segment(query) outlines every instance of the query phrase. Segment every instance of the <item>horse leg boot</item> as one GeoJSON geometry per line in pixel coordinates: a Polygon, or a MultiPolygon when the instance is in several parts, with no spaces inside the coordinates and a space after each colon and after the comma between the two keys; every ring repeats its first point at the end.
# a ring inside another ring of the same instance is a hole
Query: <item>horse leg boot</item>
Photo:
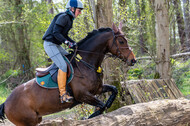
{"type": "Polygon", "coordinates": [[[115,86],[111,85],[104,84],[103,87],[102,93],[109,92],[111,91],[112,93],[107,101],[105,105],[106,109],[110,108],[118,93],[117,88],[115,86]]]}
{"type": "Polygon", "coordinates": [[[100,109],[94,112],[89,118],[92,118],[99,115],[103,113],[104,110],[110,108],[112,104],[115,99],[118,92],[116,87],[111,85],[104,84],[103,87],[102,93],[109,92],[111,91],[112,93],[107,101],[105,105],[104,104],[102,108],[102,106],[99,107],[100,109]]]}
{"type": "Polygon", "coordinates": [[[92,115],[91,114],[89,118],[92,118],[101,114],[102,114],[105,109],[105,104],[97,98],[92,94],[90,92],[86,91],[82,92],[85,93],[81,96],[82,95],[78,95],[74,98],[78,101],[83,102],[99,108],[99,110],[95,111],[92,115]]]}
{"type": "Polygon", "coordinates": [[[60,68],[58,71],[58,76],[57,76],[59,91],[60,93],[60,97],[61,103],[67,102],[71,102],[69,101],[73,100],[73,97],[69,96],[67,92],[66,91],[66,85],[67,73],[62,71],[60,68]]]}

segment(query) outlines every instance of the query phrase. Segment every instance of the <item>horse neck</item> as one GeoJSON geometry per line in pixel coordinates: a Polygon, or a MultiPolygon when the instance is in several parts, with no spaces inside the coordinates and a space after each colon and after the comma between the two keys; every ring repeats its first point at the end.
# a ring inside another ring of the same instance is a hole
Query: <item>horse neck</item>
{"type": "MultiPolygon", "coordinates": [[[[108,52],[108,42],[112,37],[113,39],[113,37],[111,32],[105,32],[107,33],[103,33],[99,35],[95,36],[91,38],[85,43],[83,43],[87,45],[85,46],[87,47],[81,48],[82,51],[80,52],[79,50],[79,54],[82,56],[83,60],[87,62],[96,67],[102,66],[101,65],[106,53],[108,52]],[[82,52],[83,50],[85,52],[82,52]]],[[[80,46],[79,49],[80,50],[80,46]]]]}

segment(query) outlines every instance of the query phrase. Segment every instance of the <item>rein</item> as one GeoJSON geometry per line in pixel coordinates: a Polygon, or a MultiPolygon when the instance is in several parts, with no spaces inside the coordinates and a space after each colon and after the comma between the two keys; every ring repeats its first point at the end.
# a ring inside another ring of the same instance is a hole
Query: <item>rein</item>
{"type": "MultiPolygon", "coordinates": [[[[129,47],[118,47],[118,44],[116,42],[116,38],[119,37],[124,37],[124,36],[123,34],[119,35],[114,35],[116,34],[112,31],[114,39],[113,37],[113,40],[111,48],[111,50],[114,45],[115,45],[117,49],[117,50],[116,54],[119,54],[117,55],[109,54],[105,54],[110,56],[107,57],[119,58],[120,56],[124,58],[122,58],[122,61],[127,62],[128,62],[127,60],[130,55],[132,51],[131,47],[127,46],[129,47]],[[126,60],[125,60],[123,55],[122,54],[120,49],[129,49],[130,51],[127,56],[126,60]]],[[[93,70],[98,73],[97,70],[99,69],[97,68],[83,60],[76,57],[77,52],[81,52],[90,53],[98,55],[106,55],[102,53],[101,53],[86,51],[82,50],[78,50],[78,48],[76,48],[72,57],[70,61],[70,62],[72,61],[74,57],[80,61],[86,66],[90,69],[93,70]]],[[[80,73],[82,74],[81,70],[79,68],[80,73]]],[[[78,65],[77,66],[78,68],[78,65]]]]}

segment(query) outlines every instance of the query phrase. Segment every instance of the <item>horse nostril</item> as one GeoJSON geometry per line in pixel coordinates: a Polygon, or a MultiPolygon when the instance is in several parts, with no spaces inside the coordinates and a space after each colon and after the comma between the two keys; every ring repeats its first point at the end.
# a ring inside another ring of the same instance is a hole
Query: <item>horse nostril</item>
{"type": "Polygon", "coordinates": [[[135,58],[134,60],[133,58],[131,61],[132,64],[135,64],[136,62],[135,58]]]}

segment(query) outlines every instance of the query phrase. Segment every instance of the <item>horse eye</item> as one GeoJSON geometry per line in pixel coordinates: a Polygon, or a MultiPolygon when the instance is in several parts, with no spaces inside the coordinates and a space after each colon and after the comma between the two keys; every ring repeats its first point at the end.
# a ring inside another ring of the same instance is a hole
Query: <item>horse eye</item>
{"type": "Polygon", "coordinates": [[[124,42],[123,41],[119,41],[120,44],[124,44],[124,42]]]}

